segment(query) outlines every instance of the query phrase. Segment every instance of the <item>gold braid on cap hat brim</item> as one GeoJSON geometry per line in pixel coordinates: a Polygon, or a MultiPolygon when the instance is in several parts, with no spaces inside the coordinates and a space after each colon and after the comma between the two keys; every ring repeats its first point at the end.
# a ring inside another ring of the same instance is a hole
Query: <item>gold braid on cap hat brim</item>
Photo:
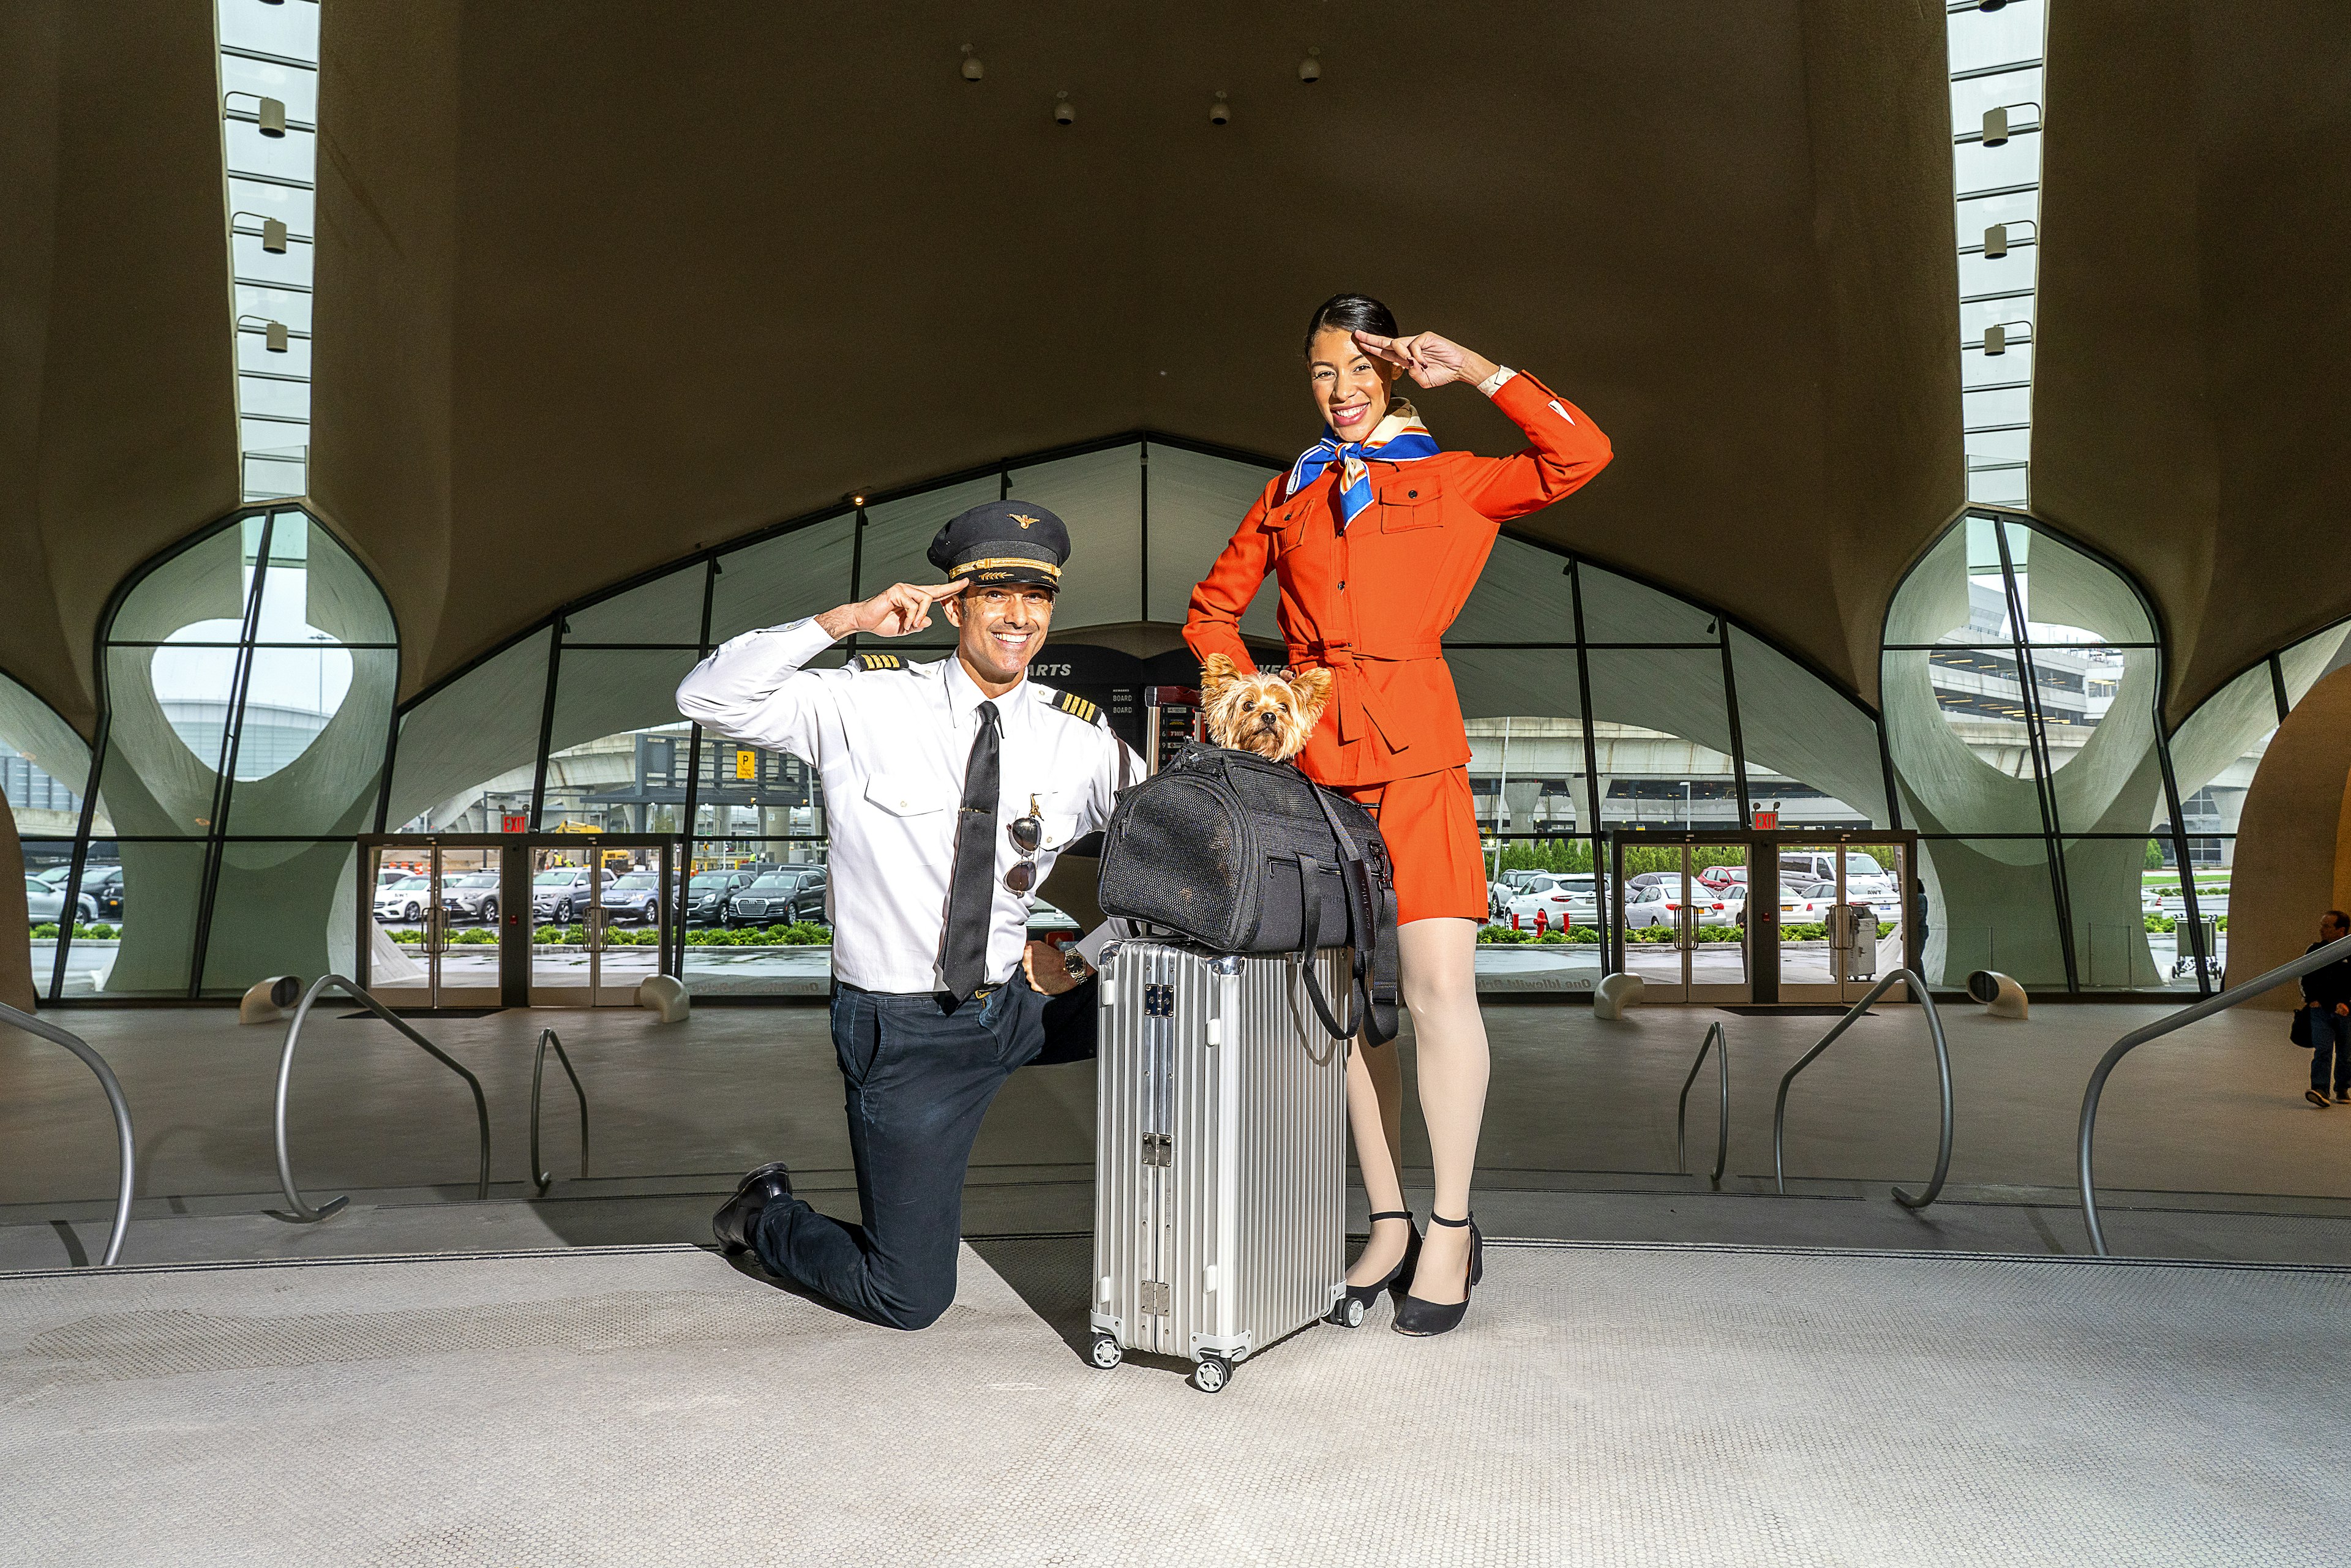
{"type": "Polygon", "coordinates": [[[1045,561],[1024,557],[1020,558],[993,558],[972,560],[955,567],[948,573],[950,578],[959,577],[983,570],[1021,569],[1041,572],[1057,584],[1061,572],[1060,567],[1045,561]]]}

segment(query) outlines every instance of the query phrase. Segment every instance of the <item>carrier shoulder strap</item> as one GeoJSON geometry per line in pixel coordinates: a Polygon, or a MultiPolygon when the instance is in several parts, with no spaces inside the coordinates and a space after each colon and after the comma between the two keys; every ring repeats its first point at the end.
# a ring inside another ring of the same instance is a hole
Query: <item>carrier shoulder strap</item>
{"type": "MultiPolygon", "coordinates": [[[[1370,868],[1322,787],[1308,779],[1307,783],[1334,838],[1343,879],[1355,911],[1351,942],[1356,1022],[1362,1027],[1366,1045],[1377,1046],[1394,1039],[1399,1028],[1391,947],[1393,922],[1382,922],[1382,901],[1374,886],[1370,868]]],[[[1310,968],[1310,996],[1313,984],[1310,968]]]]}

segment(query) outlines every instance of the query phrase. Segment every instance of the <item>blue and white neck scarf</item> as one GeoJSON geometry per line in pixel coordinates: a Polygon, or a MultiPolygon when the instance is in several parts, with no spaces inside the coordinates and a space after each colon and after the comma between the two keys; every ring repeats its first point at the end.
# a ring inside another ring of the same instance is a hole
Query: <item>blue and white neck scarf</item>
{"type": "Polygon", "coordinates": [[[1367,459],[1404,463],[1437,455],[1441,451],[1408,400],[1395,402],[1365,442],[1341,443],[1327,424],[1320,442],[1301,454],[1290,468],[1284,495],[1286,499],[1315,482],[1335,459],[1342,466],[1338,483],[1342,533],[1374,499],[1368,475],[1367,459]]]}

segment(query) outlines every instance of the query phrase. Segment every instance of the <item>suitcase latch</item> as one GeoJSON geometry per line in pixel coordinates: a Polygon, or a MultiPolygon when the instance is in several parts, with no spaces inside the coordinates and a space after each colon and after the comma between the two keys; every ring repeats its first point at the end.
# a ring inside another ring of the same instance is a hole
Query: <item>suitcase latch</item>
{"type": "Polygon", "coordinates": [[[1166,1167],[1170,1166],[1172,1148],[1170,1135],[1165,1134],[1144,1134],[1142,1140],[1143,1147],[1142,1164],[1146,1166],[1166,1167]]]}
{"type": "Polygon", "coordinates": [[[1162,1281],[1145,1281],[1140,1284],[1140,1312],[1145,1315],[1168,1315],[1172,1310],[1172,1297],[1170,1284],[1162,1281]]]}
{"type": "Polygon", "coordinates": [[[1144,1009],[1146,1016],[1172,1018],[1174,1011],[1174,987],[1165,985],[1147,985],[1144,988],[1144,1009]]]}

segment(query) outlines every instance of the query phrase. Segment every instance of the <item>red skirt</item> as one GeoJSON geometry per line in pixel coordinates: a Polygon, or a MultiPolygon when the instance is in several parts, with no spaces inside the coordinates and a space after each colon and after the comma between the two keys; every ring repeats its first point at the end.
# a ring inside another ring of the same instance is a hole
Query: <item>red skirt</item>
{"type": "Polygon", "coordinates": [[[1373,811],[1395,864],[1399,925],[1421,919],[1452,917],[1484,923],[1490,912],[1484,855],[1466,768],[1458,767],[1442,771],[1337,789],[1373,811]]]}

